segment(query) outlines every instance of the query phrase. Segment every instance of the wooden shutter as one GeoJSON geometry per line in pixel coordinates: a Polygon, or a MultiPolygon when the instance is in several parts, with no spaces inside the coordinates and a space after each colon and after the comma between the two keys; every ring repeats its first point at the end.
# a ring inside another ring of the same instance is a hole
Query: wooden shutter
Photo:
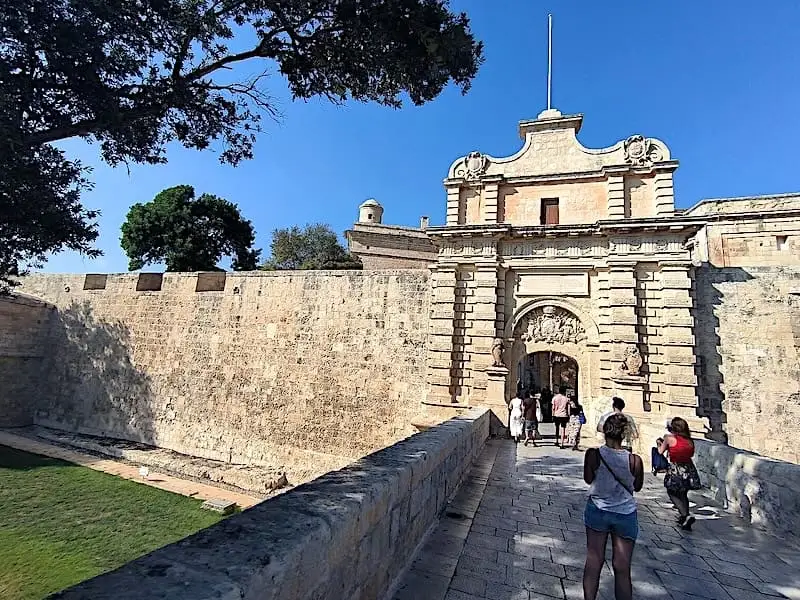
{"type": "Polygon", "coordinates": [[[541,218],[541,224],[546,225],[557,225],[559,222],[559,200],[556,198],[547,198],[542,199],[541,218]]]}

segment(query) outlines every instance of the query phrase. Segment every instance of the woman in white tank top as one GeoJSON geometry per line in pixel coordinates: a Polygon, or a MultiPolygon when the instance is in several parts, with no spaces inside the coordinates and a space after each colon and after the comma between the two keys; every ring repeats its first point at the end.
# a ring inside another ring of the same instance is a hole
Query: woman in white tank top
{"type": "Polygon", "coordinates": [[[609,534],[611,535],[613,555],[612,562],[615,579],[615,600],[632,600],[632,586],[630,568],[632,555],[638,532],[637,508],[634,493],[642,489],[644,478],[643,462],[639,456],[621,448],[628,419],[622,414],[614,414],[607,418],[603,427],[606,445],[586,450],[584,464],[584,479],[590,487],[584,518],[587,536],[587,555],[583,578],[584,600],[596,600],[600,575],[605,557],[605,548],[609,534]]]}

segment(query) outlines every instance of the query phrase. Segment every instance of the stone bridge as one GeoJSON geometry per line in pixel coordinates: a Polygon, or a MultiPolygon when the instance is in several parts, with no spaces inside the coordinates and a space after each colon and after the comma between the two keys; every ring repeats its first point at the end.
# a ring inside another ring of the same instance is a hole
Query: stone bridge
{"type": "MultiPolygon", "coordinates": [[[[582,598],[581,579],[585,545],[582,518],[586,489],[581,477],[581,455],[546,444],[537,448],[516,446],[509,440],[488,439],[488,416],[485,410],[475,411],[414,436],[256,506],[192,536],[55,596],[64,600],[139,600],[159,598],[174,600],[248,599],[271,600],[441,600],[582,598]]],[[[800,599],[800,547],[786,531],[780,537],[759,529],[703,496],[694,496],[698,521],[690,535],[677,529],[660,480],[648,474],[639,498],[641,534],[633,560],[634,597],[656,600],[753,600],[800,599]]],[[[736,458],[717,456],[700,442],[698,461],[707,474],[715,468],[737,473],[736,458]]],[[[601,598],[613,598],[613,580],[609,561],[601,577],[601,598]]],[[[762,523],[775,529],[798,524],[791,509],[782,520],[762,523]]],[[[761,466],[765,495],[752,495],[756,504],[769,497],[769,469],[761,466]]],[[[757,482],[758,468],[748,463],[749,483],[757,482]]],[[[790,489],[786,470],[778,487],[790,489]]],[[[788,465],[796,483],[798,466],[788,465]]],[[[715,481],[724,483],[727,475],[718,472],[715,481]]]]}

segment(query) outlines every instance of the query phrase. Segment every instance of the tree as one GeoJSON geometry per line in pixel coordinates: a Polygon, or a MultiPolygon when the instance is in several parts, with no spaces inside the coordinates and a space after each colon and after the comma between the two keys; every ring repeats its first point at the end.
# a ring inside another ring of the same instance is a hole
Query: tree
{"type": "Polygon", "coordinates": [[[196,199],[194,188],[185,184],[163,190],[150,202],[132,206],[122,227],[121,244],[129,259],[129,270],[136,270],[153,263],[165,263],[167,271],[209,271],[220,270],[218,264],[223,256],[233,256],[232,266],[233,270],[254,270],[261,252],[252,248],[255,236],[251,222],[243,218],[237,206],[217,196],[204,194],[196,199]]]}
{"type": "Polygon", "coordinates": [[[351,255],[343,248],[334,232],[328,225],[319,224],[305,226],[302,230],[296,226],[286,229],[274,230],[271,246],[272,256],[260,267],[265,270],[352,269],[362,269],[362,265],[359,259],[351,255]]]}
{"type": "Polygon", "coordinates": [[[19,261],[66,247],[89,253],[96,234],[95,212],[82,209],[79,195],[88,186],[81,165],[47,144],[75,137],[99,143],[102,159],[113,166],[123,163],[164,163],[167,143],[177,141],[189,148],[204,149],[219,141],[221,161],[234,165],[251,157],[262,114],[277,114],[266,90],[267,67],[276,68],[285,79],[294,98],[305,99],[322,96],[339,103],[351,98],[399,108],[405,96],[416,105],[434,99],[451,80],[466,92],[482,60],[482,45],[473,38],[466,15],[451,13],[446,0],[140,0],[5,0],[0,16],[0,175],[0,218],[13,212],[14,203],[30,202],[31,231],[41,231],[44,236],[29,243],[28,231],[18,236],[14,223],[0,223],[0,246],[9,246],[0,266],[0,277],[14,272],[19,261]],[[241,41],[251,39],[252,46],[241,48],[241,41]],[[37,197],[24,195],[35,188],[37,197]]]}

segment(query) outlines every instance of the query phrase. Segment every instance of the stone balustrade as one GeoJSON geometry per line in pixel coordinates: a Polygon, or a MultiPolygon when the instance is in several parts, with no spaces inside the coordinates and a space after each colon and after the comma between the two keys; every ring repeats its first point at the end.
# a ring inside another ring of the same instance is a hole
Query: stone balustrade
{"type": "Polygon", "coordinates": [[[726,509],[739,514],[753,525],[780,534],[797,532],[800,527],[800,465],[769,458],[730,446],[705,440],[696,440],[695,462],[703,483],[718,501],[722,502],[726,509]]]}
{"type": "Polygon", "coordinates": [[[100,576],[53,596],[62,600],[138,600],[164,598],[172,600],[251,599],[375,600],[384,596],[410,560],[483,447],[489,433],[489,414],[484,408],[475,410],[408,438],[335,471],[264,502],[181,541],[158,550],[115,571],[100,576]]]}

